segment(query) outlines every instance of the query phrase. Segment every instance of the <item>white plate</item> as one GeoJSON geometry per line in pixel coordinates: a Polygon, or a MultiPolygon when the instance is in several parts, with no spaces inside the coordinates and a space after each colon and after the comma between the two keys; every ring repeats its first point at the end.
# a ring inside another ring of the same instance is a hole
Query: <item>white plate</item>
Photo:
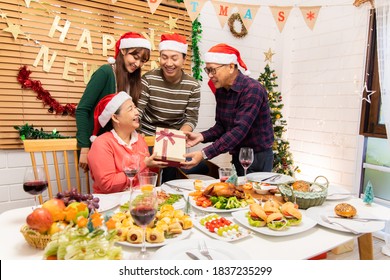
{"type": "MultiPolygon", "coordinates": [[[[206,260],[208,259],[199,253],[198,248],[198,243],[203,240],[196,240],[193,239],[189,240],[182,240],[165,246],[157,250],[151,259],[158,260],[191,260],[185,252],[190,252],[196,255],[202,260],[206,260]]],[[[208,248],[211,256],[216,260],[246,260],[251,259],[249,254],[233,244],[217,240],[211,239],[204,240],[208,248]]]]}
{"type": "MultiPolygon", "coordinates": [[[[361,222],[351,219],[328,218],[330,221],[339,223],[351,228],[356,231],[362,233],[368,233],[382,230],[385,225],[385,221],[375,221],[361,222]]],[[[321,215],[328,216],[335,216],[334,209],[334,205],[330,205],[325,207],[311,207],[306,210],[306,215],[315,220],[319,224],[325,227],[336,230],[346,232],[350,232],[350,231],[337,224],[331,224],[326,222],[321,219],[321,215]]],[[[378,216],[373,215],[368,207],[351,201],[346,202],[352,205],[357,209],[357,215],[353,218],[378,218],[378,216]]]]}
{"type": "Polygon", "coordinates": [[[212,213],[229,213],[245,209],[249,209],[249,205],[245,207],[240,208],[226,209],[219,209],[212,206],[206,208],[199,206],[197,206],[195,201],[192,196],[191,198],[189,198],[191,206],[200,211],[212,213]]]}
{"type": "MultiPolygon", "coordinates": [[[[178,201],[171,205],[177,210],[182,209],[184,209],[185,205],[185,202],[184,197],[183,197],[178,200],[178,201]]],[[[123,194],[120,200],[120,205],[122,205],[128,202],[130,198],[130,193],[123,194]]],[[[184,195],[181,193],[172,193],[175,194],[179,194],[184,195]]]]}
{"type": "MultiPolygon", "coordinates": [[[[145,247],[148,248],[152,248],[164,246],[170,244],[176,244],[177,241],[182,240],[186,238],[191,234],[192,230],[193,229],[186,229],[188,230],[183,230],[183,232],[175,237],[174,238],[166,239],[165,238],[164,242],[158,243],[150,243],[146,242],[145,247]]],[[[141,248],[143,243],[137,244],[130,243],[126,241],[120,241],[115,243],[129,247],[141,248]]]]}
{"type": "Polygon", "coordinates": [[[314,227],[317,223],[317,222],[310,218],[302,214],[302,220],[300,224],[296,226],[290,226],[286,229],[285,230],[277,231],[270,229],[267,226],[263,227],[254,227],[250,225],[249,224],[247,219],[246,214],[249,211],[240,211],[232,213],[233,218],[238,221],[238,222],[244,226],[249,228],[253,231],[266,235],[275,236],[285,236],[292,235],[304,232],[314,227]]]}
{"type": "Polygon", "coordinates": [[[350,197],[351,197],[350,191],[349,191],[344,188],[340,186],[334,185],[329,185],[327,195],[328,193],[326,200],[344,200],[349,198],[350,197]],[[336,194],[333,193],[338,193],[336,194]],[[335,194],[333,195],[330,194],[335,194]],[[344,193],[346,194],[343,194],[344,193]]]}
{"type": "Polygon", "coordinates": [[[186,189],[181,189],[177,190],[174,188],[170,187],[164,183],[161,185],[161,189],[162,189],[168,193],[182,194],[184,192],[188,192],[195,191],[194,186],[194,179],[176,179],[178,180],[173,180],[166,182],[169,184],[178,187],[182,187],[186,189]]]}
{"type": "Polygon", "coordinates": [[[115,194],[93,194],[94,197],[98,197],[99,199],[99,206],[98,211],[100,212],[104,212],[115,208],[120,205],[120,202],[122,194],[119,195],[115,194]]]}
{"type": "Polygon", "coordinates": [[[260,182],[271,184],[283,184],[288,182],[295,181],[293,177],[286,175],[277,173],[267,172],[257,172],[253,173],[247,174],[247,180],[251,181],[260,182]],[[282,176],[274,181],[268,180],[262,181],[262,180],[275,175],[280,175],[282,176]]]}
{"type": "MultiPolygon", "coordinates": [[[[207,235],[215,239],[216,239],[229,242],[239,240],[246,237],[250,236],[250,231],[240,226],[239,227],[240,233],[230,236],[227,237],[221,236],[214,232],[211,232],[203,225],[200,222],[201,219],[211,215],[213,214],[208,214],[210,215],[200,216],[202,217],[197,217],[194,222],[194,226],[207,235]]],[[[234,222],[230,219],[226,218],[224,218],[228,220],[234,224],[234,222]]]]}

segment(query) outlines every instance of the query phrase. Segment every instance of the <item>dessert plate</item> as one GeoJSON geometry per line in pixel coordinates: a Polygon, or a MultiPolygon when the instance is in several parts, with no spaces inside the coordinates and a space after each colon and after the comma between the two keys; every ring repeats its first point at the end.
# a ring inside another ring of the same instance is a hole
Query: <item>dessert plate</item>
{"type": "MultiPolygon", "coordinates": [[[[325,207],[312,207],[306,210],[305,214],[314,220],[320,225],[331,229],[346,232],[352,232],[347,229],[335,223],[338,223],[352,229],[357,232],[362,233],[368,233],[382,230],[385,225],[385,221],[365,221],[363,222],[358,220],[350,219],[331,218],[331,216],[335,216],[333,204],[325,207]],[[325,221],[320,217],[323,216],[328,217],[329,221],[334,223],[329,223],[325,221]]],[[[357,204],[350,201],[345,202],[349,203],[354,206],[357,210],[357,215],[353,218],[380,218],[372,213],[367,206],[357,204]]]]}

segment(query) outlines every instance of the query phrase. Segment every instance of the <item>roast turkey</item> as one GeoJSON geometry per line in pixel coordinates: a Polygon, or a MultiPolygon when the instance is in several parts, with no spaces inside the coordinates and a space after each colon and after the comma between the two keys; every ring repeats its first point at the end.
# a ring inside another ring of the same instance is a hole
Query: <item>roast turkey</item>
{"type": "Polygon", "coordinates": [[[209,185],[203,192],[203,195],[207,197],[214,196],[232,197],[235,196],[240,199],[245,198],[245,194],[242,188],[243,187],[237,187],[233,184],[231,183],[221,182],[217,182],[219,183],[214,183],[209,185]]]}

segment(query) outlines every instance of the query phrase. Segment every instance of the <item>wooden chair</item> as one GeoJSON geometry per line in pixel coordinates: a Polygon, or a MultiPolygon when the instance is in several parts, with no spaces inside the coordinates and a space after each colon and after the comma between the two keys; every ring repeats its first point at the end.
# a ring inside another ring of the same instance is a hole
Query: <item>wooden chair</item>
{"type": "MultiPolygon", "coordinates": [[[[48,155],[52,154],[53,161],[52,164],[54,168],[57,187],[57,191],[60,192],[64,191],[61,180],[61,164],[58,159],[58,155],[63,156],[64,161],[63,164],[65,175],[67,190],[71,190],[71,188],[76,187],[79,193],[82,193],[82,187],[79,166],[77,140],[73,137],[68,139],[44,139],[24,140],[23,142],[25,151],[30,153],[31,161],[34,168],[37,166],[37,155],[41,153],[42,163],[44,167],[48,182],[48,197],[53,198],[57,193],[53,191],[52,181],[50,176],[49,167],[52,163],[48,161],[48,155]],[[73,165],[75,177],[71,178],[71,166],[73,165]],[[71,151],[73,154],[74,162],[71,161],[69,155],[71,151]]],[[[87,171],[85,174],[85,183],[86,193],[90,193],[89,175],[87,171]]],[[[39,201],[42,205],[43,202],[42,195],[39,195],[39,201]]]]}

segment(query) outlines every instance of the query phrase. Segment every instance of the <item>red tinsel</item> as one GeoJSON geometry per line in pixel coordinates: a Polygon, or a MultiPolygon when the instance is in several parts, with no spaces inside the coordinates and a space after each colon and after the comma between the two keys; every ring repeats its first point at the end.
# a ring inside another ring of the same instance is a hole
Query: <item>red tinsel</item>
{"type": "Polygon", "coordinates": [[[50,92],[44,89],[43,88],[39,80],[32,80],[29,78],[31,71],[27,69],[27,66],[23,66],[19,69],[19,73],[17,77],[18,82],[22,85],[22,88],[31,88],[37,95],[37,99],[41,100],[44,104],[50,107],[48,110],[50,113],[54,113],[60,115],[69,115],[74,117],[76,109],[77,104],[69,103],[62,105],[51,96],[50,92]]]}

